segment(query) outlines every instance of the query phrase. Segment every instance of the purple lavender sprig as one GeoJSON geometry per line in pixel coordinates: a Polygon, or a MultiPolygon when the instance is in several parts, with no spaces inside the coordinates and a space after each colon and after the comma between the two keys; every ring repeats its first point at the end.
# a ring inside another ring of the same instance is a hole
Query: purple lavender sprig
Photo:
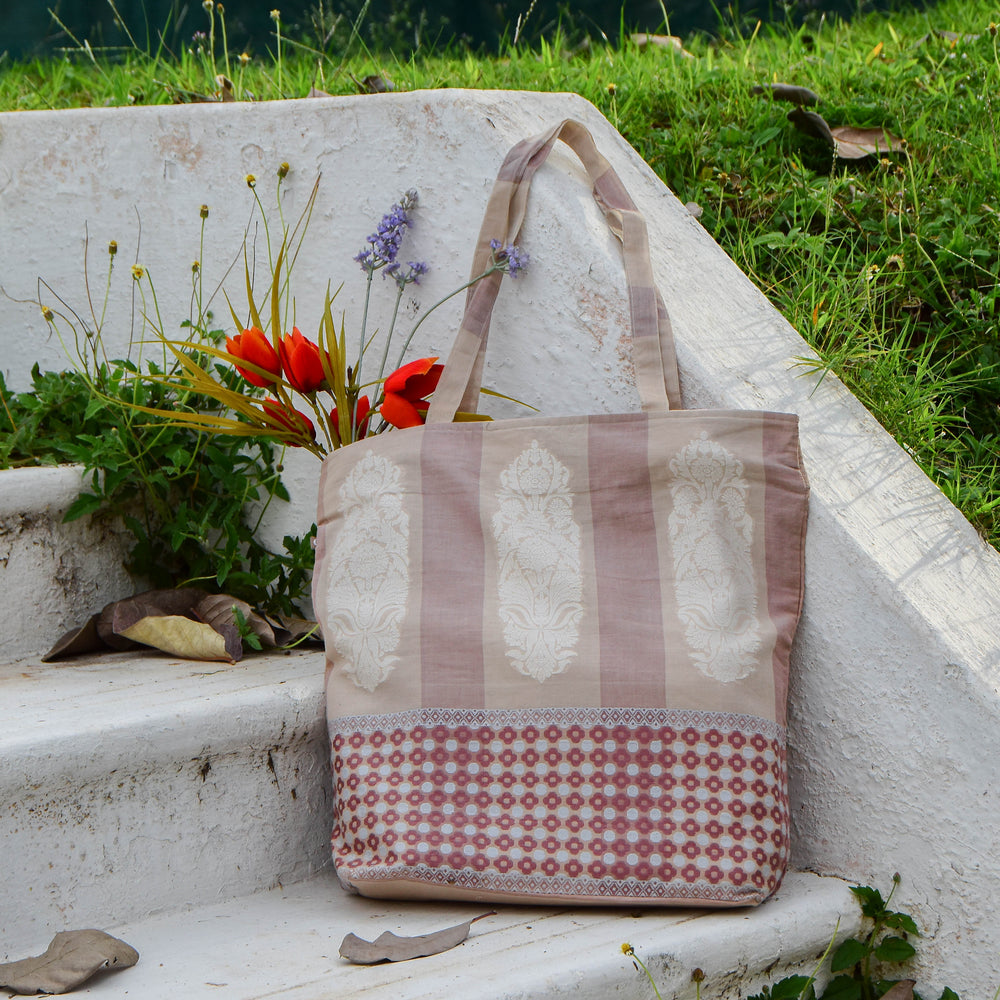
{"type": "Polygon", "coordinates": [[[514,244],[503,245],[499,239],[493,239],[490,243],[493,265],[514,279],[527,268],[530,261],[529,254],[514,244]]]}
{"type": "Polygon", "coordinates": [[[416,205],[418,199],[417,190],[410,189],[383,217],[376,231],[367,238],[368,247],[361,250],[354,258],[369,275],[380,269],[385,268],[387,274],[394,274],[400,268],[396,261],[405,231],[412,225],[409,214],[416,205]]]}

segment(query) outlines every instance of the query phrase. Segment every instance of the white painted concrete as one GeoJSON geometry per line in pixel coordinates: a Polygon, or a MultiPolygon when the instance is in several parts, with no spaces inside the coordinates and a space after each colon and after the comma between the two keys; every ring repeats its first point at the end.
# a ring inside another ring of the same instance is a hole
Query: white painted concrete
{"type": "Polygon", "coordinates": [[[8,625],[0,631],[0,663],[47,650],[66,629],[81,625],[108,602],[134,592],[134,585],[122,566],[127,549],[117,525],[89,517],[63,525],[62,516],[86,485],[79,466],[31,469],[0,470],[0,620],[8,625]]]}
{"type": "MultiPolygon", "coordinates": [[[[419,187],[423,205],[411,250],[436,268],[420,296],[425,305],[460,280],[495,168],[511,143],[561,117],[576,116],[589,125],[649,219],[655,269],[674,319],[686,404],[794,410],[801,415],[804,458],[814,488],[807,565],[807,602],[796,651],[791,730],[795,863],[885,885],[896,869],[905,876],[898,902],[912,906],[929,935],[915,971],[928,995],[947,984],[969,996],[986,996],[995,989],[1000,863],[1000,789],[992,762],[1000,750],[1000,647],[996,635],[1000,596],[1000,561],[839,383],[800,377],[794,363],[808,348],[594,108],[576,96],[440,92],[251,105],[12,114],[0,117],[0,273],[9,296],[30,298],[37,273],[79,304],[83,223],[89,219],[95,274],[107,239],[119,240],[114,328],[127,329],[118,302],[130,300],[127,264],[135,253],[135,205],[143,216],[142,262],[156,275],[161,301],[179,318],[184,309],[202,202],[213,207],[206,261],[230,260],[248,213],[243,174],[252,169],[266,201],[277,162],[291,162],[289,213],[301,205],[318,169],[324,176],[309,251],[300,258],[299,317],[312,316],[328,277],[348,280],[338,302],[356,324],[362,283],[350,259],[389,202],[407,187],[419,187]]],[[[619,260],[569,154],[558,153],[538,179],[523,236],[533,268],[506,292],[498,312],[487,383],[558,413],[626,409],[633,402],[617,333],[624,310],[619,260]]],[[[2,302],[3,360],[14,385],[23,384],[31,359],[60,363],[36,309],[2,302]]],[[[454,302],[421,331],[414,353],[445,353],[459,313],[454,302]]],[[[316,469],[305,464],[294,470],[301,505],[271,530],[309,524],[316,469]]]]}
{"type": "Polygon", "coordinates": [[[55,931],[133,921],[167,909],[219,901],[306,878],[329,864],[329,749],[323,713],[323,653],[315,651],[250,657],[235,666],[179,660],[159,654],[114,654],[45,665],[30,659],[0,667],[0,839],[6,862],[0,906],[0,953],[24,954],[55,931]]]}
{"type": "Polygon", "coordinates": [[[480,1000],[600,1000],[653,997],[648,982],[619,948],[628,940],[651,969],[663,996],[691,1000],[696,996],[690,973],[700,967],[706,975],[701,994],[714,1000],[735,1000],[786,974],[810,973],[840,920],[839,938],[857,931],[859,915],[845,883],[805,873],[792,873],[774,898],[756,911],[702,912],[678,910],[636,914],[624,909],[557,909],[502,906],[496,915],[474,923],[468,940],[449,952],[404,963],[367,966],[351,965],[337,956],[340,942],[348,931],[372,941],[385,930],[404,935],[422,934],[460,923],[487,911],[483,905],[374,902],[345,894],[330,872],[308,881],[252,897],[215,904],[114,928],[113,932],[136,947],[141,957],[136,967],[103,977],[78,994],[102,998],[138,997],[142,1000],[173,1000],[177,997],[219,997],[225,1000],[354,1000],[440,1000],[453,997],[480,1000]]]}

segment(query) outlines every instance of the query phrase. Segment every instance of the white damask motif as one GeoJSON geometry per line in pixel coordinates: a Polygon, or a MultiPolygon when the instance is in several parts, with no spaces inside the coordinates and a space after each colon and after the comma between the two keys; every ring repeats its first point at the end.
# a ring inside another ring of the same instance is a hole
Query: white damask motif
{"type": "Polygon", "coordinates": [[[497,492],[498,507],[491,521],[497,547],[499,612],[509,662],[519,672],[540,682],[566,670],[575,656],[582,613],[582,563],[579,526],[573,518],[573,497],[568,487],[569,470],[535,440],[500,475],[500,488],[497,492]]]}
{"type": "Polygon", "coordinates": [[[409,517],[402,505],[401,469],[386,459],[369,452],[356,464],[340,487],[342,523],[329,560],[329,584],[327,596],[327,635],[344,661],[344,670],[357,686],[371,692],[388,677],[399,657],[392,654],[397,648],[409,593],[409,517]]]}
{"type": "Polygon", "coordinates": [[[737,457],[704,433],[685,447],[671,460],[673,510],[668,519],[675,571],[675,588],[678,611],[695,664],[704,675],[726,683],[750,676],[757,664],[761,641],[752,553],[753,521],[746,508],[748,484],[743,475],[743,464],[737,457]]]}

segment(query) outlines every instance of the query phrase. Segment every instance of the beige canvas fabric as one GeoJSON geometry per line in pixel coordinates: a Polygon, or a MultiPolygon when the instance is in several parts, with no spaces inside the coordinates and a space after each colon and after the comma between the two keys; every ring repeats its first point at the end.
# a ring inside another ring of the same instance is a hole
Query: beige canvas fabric
{"type": "Polygon", "coordinates": [[[559,138],[581,155],[609,224],[622,241],[630,299],[634,356],[642,413],[453,424],[456,409],[474,409],[499,274],[475,286],[425,426],[376,436],[334,453],[324,464],[320,490],[314,602],[327,647],[327,700],[335,792],[333,855],[343,883],[368,895],[550,902],[728,906],[759,903],[777,887],[787,864],[789,816],[785,762],[785,705],[790,645],[800,613],[807,496],[794,414],[681,410],[669,320],[650,269],[645,224],[583,126],[567,121],[510,151],[492,194],[472,270],[481,274],[492,238],[514,243],[523,218],[531,176],[559,138]]]}

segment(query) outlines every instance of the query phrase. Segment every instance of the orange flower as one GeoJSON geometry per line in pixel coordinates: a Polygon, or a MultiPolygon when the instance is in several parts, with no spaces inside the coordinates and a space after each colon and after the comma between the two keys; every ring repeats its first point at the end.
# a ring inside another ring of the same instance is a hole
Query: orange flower
{"type": "MultiPolygon", "coordinates": [[[[266,416],[274,423],[289,430],[299,438],[311,440],[315,438],[315,428],[309,417],[297,410],[286,407],[278,400],[269,398],[265,400],[261,404],[266,416]]],[[[294,447],[300,447],[301,443],[291,439],[287,442],[294,447]]]]}
{"type": "Polygon", "coordinates": [[[303,336],[296,326],[290,334],[285,334],[279,342],[279,351],[281,364],[286,379],[291,386],[301,393],[307,395],[317,390],[323,383],[325,378],[318,346],[303,336]]]}
{"type": "Polygon", "coordinates": [[[258,328],[254,327],[244,331],[234,337],[226,337],[227,350],[236,359],[249,363],[270,374],[269,376],[235,365],[240,374],[250,383],[259,387],[265,387],[277,380],[281,372],[280,361],[270,342],[258,328]]]}
{"type": "MultiPolygon", "coordinates": [[[[355,416],[355,435],[353,440],[360,440],[366,436],[369,426],[371,406],[369,396],[364,394],[357,401],[355,416]]],[[[334,407],[330,415],[331,425],[335,433],[339,435],[339,417],[338,408],[334,407]]]]}
{"type": "Polygon", "coordinates": [[[420,359],[403,366],[386,378],[384,385],[384,396],[380,411],[383,418],[394,427],[405,428],[423,424],[429,403],[425,397],[436,389],[444,366],[436,363],[437,357],[420,359]]]}

